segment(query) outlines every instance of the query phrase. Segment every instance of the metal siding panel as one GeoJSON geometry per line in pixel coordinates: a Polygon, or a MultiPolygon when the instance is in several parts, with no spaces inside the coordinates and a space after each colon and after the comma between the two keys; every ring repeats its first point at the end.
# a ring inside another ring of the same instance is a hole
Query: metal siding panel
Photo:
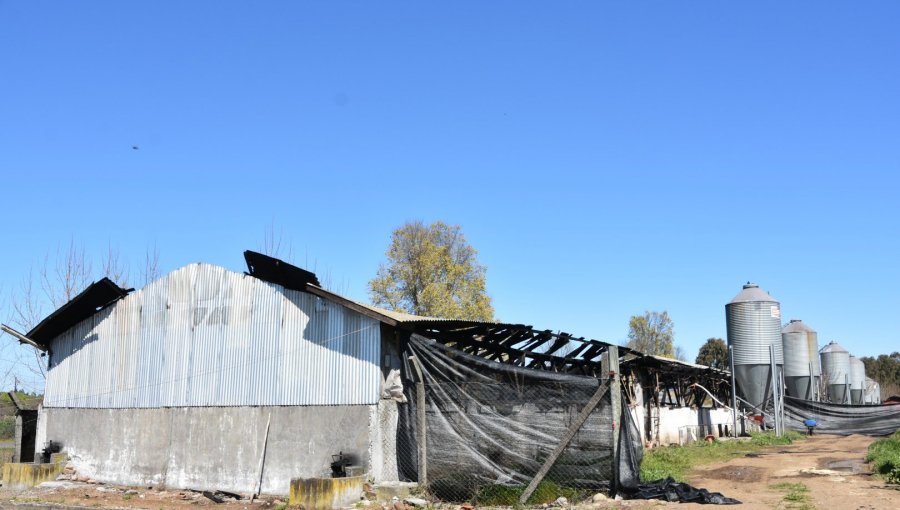
{"type": "Polygon", "coordinates": [[[206,264],[193,264],[169,274],[70,329],[53,341],[54,361],[46,382],[46,407],[140,408],[194,406],[324,405],[376,404],[380,388],[380,322],[320,298],[206,264]]]}

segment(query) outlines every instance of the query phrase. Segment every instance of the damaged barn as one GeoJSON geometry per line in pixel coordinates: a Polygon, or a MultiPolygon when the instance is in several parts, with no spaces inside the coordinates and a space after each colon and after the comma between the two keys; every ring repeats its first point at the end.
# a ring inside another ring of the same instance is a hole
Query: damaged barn
{"type": "Polygon", "coordinates": [[[245,252],[249,272],[243,274],[206,264],[193,264],[177,270],[135,292],[101,279],[24,335],[49,354],[44,404],[39,414],[36,449],[51,441],[60,445],[78,472],[105,483],[285,495],[295,478],[331,477],[333,463],[338,461],[340,474],[360,474],[376,482],[416,481],[444,499],[485,501],[510,489],[523,502],[533,493],[610,490],[636,483],[642,439],[671,442],[663,432],[669,407],[698,408],[693,425],[716,424],[715,409],[706,415],[702,409],[723,403],[724,372],[647,356],[614,345],[520,325],[418,317],[361,304],[321,288],[314,274],[259,253],[245,252]]]}

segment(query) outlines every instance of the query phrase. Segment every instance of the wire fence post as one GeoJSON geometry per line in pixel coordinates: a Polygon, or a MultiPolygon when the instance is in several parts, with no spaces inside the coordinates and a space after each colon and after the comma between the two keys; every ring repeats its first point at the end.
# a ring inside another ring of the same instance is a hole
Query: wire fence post
{"type": "Polygon", "coordinates": [[[620,434],[622,411],[621,387],[618,346],[613,345],[607,346],[607,353],[609,368],[608,372],[611,397],[612,428],[611,432],[612,436],[612,464],[610,486],[610,491],[612,495],[616,494],[618,489],[619,471],[619,443],[618,439],[620,434]]]}
{"type": "Polygon", "coordinates": [[[422,369],[416,356],[409,356],[409,359],[413,365],[417,373],[416,394],[417,401],[416,403],[417,425],[418,432],[417,445],[418,483],[424,488],[428,485],[427,472],[427,426],[425,405],[426,400],[424,379],[422,369]]]}

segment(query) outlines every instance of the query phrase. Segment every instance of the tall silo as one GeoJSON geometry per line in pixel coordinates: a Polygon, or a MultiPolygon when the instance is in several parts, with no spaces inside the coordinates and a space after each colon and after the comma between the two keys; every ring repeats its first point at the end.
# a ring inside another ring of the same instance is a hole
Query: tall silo
{"type": "Polygon", "coordinates": [[[826,383],[828,399],[832,402],[841,404],[849,403],[850,397],[848,389],[850,373],[850,367],[849,352],[844,349],[836,342],[832,341],[821,350],[821,356],[822,376],[826,383]]]}
{"type": "Polygon", "coordinates": [[[851,404],[863,404],[863,395],[865,388],[865,368],[863,362],[858,358],[853,355],[849,356],[850,378],[850,382],[851,404]]]}
{"type": "Polygon", "coordinates": [[[735,381],[740,394],[752,405],[761,409],[772,392],[769,346],[775,346],[775,363],[779,366],[783,365],[780,304],[757,285],[748,282],[740,293],[725,306],[728,344],[732,347],[735,369],[735,381]]]}
{"type": "Polygon", "coordinates": [[[808,335],[812,330],[800,320],[792,319],[789,324],[781,330],[784,362],[784,376],[786,391],[789,396],[810,400],[813,396],[812,371],[812,364],[809,353],[810,343],[808,335]]]}

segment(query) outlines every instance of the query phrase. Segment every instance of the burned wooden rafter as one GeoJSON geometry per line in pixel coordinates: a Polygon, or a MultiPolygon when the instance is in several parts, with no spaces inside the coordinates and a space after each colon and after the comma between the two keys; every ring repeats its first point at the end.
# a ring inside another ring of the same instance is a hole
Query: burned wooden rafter
{"type": "MultiPolygon", "coordinates": [[[[465,323],[461,321],[415,321],[402,324],[403,328],[447,345],[458,348],[464,352],[498,362],[535,369],[594,376],[602,373],[600,360],[610,344],[594,340],[587,340],[563,332],[555,333],[549,330],[534,330],[531,326],[503,324],[477,323],[465,323]],[[568,352],[564,355],[556,354],[568,348],[568,352]]],[[[620,352],[627,353],[633,352],[622,347],[620,352]]]]}

